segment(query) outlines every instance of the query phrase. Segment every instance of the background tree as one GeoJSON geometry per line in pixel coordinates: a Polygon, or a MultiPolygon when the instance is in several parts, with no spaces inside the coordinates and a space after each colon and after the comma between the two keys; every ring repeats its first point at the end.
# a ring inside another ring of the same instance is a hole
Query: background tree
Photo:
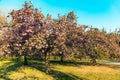
{"type": "Polygon", "coordinates": [[[110,50],[109,50],[111,47],[106,36],[107,35],[101,32],[96,28],[91,28],[85,33],[87,34],[87,38],[88,38],[85,44],[83,44],[84,48],[83,46],[84,50],[85,48],[86,56],[89,56],[93,65],[97,64],[96,63],[96,59],[98,59],[102,58],[103,59],[107,56],[108,56],[110,50]]]}
{"type": "Polygon", "coordinates": [[[113,59],[117,59],[115,60],[119,59],[120,55],[120,50],[119,45],[120,39],[119,34],[115,33],[116,32],[112,32],[108,34],[107,33],[108,40],[110,45],[112,46],[112,51],[111,49],[112,52],[108,55],[110,55],[109,58],[113,59]]]}

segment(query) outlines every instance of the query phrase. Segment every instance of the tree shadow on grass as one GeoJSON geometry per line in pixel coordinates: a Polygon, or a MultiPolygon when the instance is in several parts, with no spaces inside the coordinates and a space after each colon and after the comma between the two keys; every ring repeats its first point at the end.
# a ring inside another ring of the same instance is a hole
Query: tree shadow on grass
{"type": "MultiPolygon", "coordinates": [[[[66,73],[61,72],[53,69],[51,69],[50,72],[49,76],[50,75],[51,76],[56,80],[87,80],[82,78],[81,78],[72,74],[66,73]]],[[[32,63],[31,61],[30,65],[31,63],[30,67],[32,67],[43,72],[45,72],[45,67],[44,63],[40,63],[36,62],[32,63]]]]}
{"type": "MultiPolygon", "coordinates": [[[[0,79],[7,80],[11,80],[8,76],[10,75],[8,73],[12,71],[18,71],[16,70],[22,66],[24,66],[22,61],[17,62],[15,61],[11,61],[13,62],[8,62],[3,65],[0,69],[0,79]]],[[[86,79],[78,77],[78,76],[68,73],[66,73],[52,69],[51,70],[49,75],[51,76],[56,80],[86,80],[86,79]]],[[[43,62],[37,61],[29,61],[28,67],[34,68],[40,71],[45,72],[45,64],[43,62]]],[[[23,78],[26,79],[27,80],[27,78],[23,78]]],[[[23,76],[26,77],[28,76],[23,76]]]]}
{"type": "Polygon", "coordinates": [[[50,75],[54,77],[55,79],[56,80],[87,80],[82,78],[81,78],[72,74],[66,73],[61,72],[56,70],[51,70],[50,73],[50,75]]]}
{"type": "Polygon", "coordinates": [[[109,67],[115,69],[120,69],[120,65],[119,64],[117,65],[118,64],[113,64],[101,63],[97,62],[96,65],[94,65],[89,61],[82,61],[78,62],[72,61],[66,61],[62,62],[57,60],[51,60],[51,62],[50,60],[51,64],[58,65],[71,66],[82,66],[80,65],[87,66],[104,66],[109,67]]]}
{"type": "Polygon", "coordinates": [[[22,63],[20,62],[5,62],[7,63],[3,63],[5,64],[1,66],[0,69],[0,79],[6,80],[10,80],[12,79],[8,78],[8,74],[6,73],[10,73],[9,72],[17,70],[17,68],[18,68],[22,66],[22,63]]]}
{"type": "Polygon", "coordinates": [[[87,66],[92,64],[89,62],[80,62],[70,61],[66,61],[62,62],[57,60],[56,61],[54,60],[49,61],[53,64],[58,65],[56,64],[67,66],[76,66],[83,65],[87,65],[87,66]]]}

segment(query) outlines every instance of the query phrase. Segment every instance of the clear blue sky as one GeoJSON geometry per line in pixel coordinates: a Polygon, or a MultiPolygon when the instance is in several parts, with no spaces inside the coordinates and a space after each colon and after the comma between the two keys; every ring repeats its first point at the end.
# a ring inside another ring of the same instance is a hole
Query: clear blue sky
{"type": "MultiPolygon", "coordinates": [[[[79,18],[78,19],[78,23],[81,24],[92,25],[94,27],[102,28],[104,27],[108,32],[110,28],[112,31],[116,29],[114,28],[120,28],[120,0],[32,0],[33,3],[35,7],[40,8],[42,8],[42,12],[46,15],[48,13],[49,13],[55,18],[56,18],[58,13],[62,14],[60,15],[66,14],[70,11],[74,10],[74,11],[79,18]]],[[[13,9],[20,9],[25,0],[0,0],[0,10],[6,14],[13,9]]],[[[26,0],[28,1],[30,0],[26,0]]]]}

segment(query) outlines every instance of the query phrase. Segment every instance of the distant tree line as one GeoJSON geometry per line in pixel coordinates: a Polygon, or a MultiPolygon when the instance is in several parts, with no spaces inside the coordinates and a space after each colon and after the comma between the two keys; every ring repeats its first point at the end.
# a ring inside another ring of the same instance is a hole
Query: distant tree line
{"type": "Polygon", "coordinates": [[[10,22],[7,22],[5,18],[1,16],[0,17],[0,56],[15,56],[17,57],[24,56],[24,64],[26,65],[28,64],[27,59],[28,55],[29,57],[38,56],[38,58],[44,57],[45,61],[46,73],[49,73],[50,69],[50,56],[59,56],[62,63],[65,58],[72,58],[70,57],[77,59],[87,58],[91,59],[92,64],[96,65],[96,59],[109,59],[116,60],[120,59],[120,33],[119,29],[114,32],[107,33],[104,29],[100,30],[97,28],[90,27],[86,25],[79,25],[76,21],[77,17],[73,11],[70,12],[66,15],[61,16],[60,14],[59,14],[57,19],[52,18],[50,14],[49,13],[46,17],[39,9],[35,8],[31,2],[25,2],[22,8],[18,10],[14,10],[6,17],[10,19],[10,22]]]}

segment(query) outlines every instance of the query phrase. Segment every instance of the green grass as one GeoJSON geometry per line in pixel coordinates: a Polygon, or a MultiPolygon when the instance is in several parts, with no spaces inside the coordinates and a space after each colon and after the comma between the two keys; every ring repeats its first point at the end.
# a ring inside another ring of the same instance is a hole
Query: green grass
{"type": "Polygon", "coordinates": [[[44,63],[43,61],[33,60],[29,60],[29,64],[28,66],[24,66],[22,61],[16,62],[15,60],[11,60],[10,58],[10,60],[6,59],[7,60],[0,60],[0,80],[120,80],[120,65],[101,64],[100,64],[96,66],[92,66],[87,62],[74,63],[70,62],[65,62],[62,64],[58,61],[51,61],[51,71],[49,75],[47,73],[46,75],[44,69],[45,71],[44,63]]]}

